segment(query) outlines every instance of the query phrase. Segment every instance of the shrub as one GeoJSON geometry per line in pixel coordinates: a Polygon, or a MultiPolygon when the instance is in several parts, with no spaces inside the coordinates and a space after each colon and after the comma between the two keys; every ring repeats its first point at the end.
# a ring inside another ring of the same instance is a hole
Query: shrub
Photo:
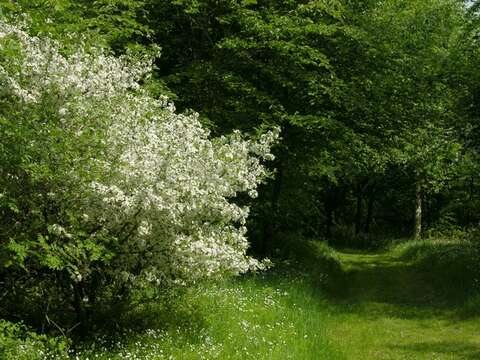
{"type": "Polygon", "coordinates": [[[273,158],[269,151],[277,132],[266,133],[256,141],[245,140],[239,132],[212,140],[198,121],[198,116],[177,114],[168,99],[153,99],[140,85],[152,68],[153,59],[133,59],[110,56],[101,50],[81,48],[73,53],[50,39],[31,36],[22,27],[0,21],[0,239],[1,276],[5,279],[11,303],[33,304],[32,298],[39,300],[44,314],[54,308],[72,306],[77,314],[76,322],[85,323],[87,309],[93,309],[105,296],[117,302],[128,298],[134,288],[153,287],[163,290],[204,278],[234,274],[263,267],[262,263],[246,255],[248,245],[245,224],[249,208],[237,205],[233,200],[241,191],[256,197],[256,188],[266,173],[261,161],[273,158]]]}
{"type": "Polygon", "coordinates": [[[44,335],[39,335],[29,330],[23,325],[10,322],[4,320],[0,320],[0,358],[4,360],[34,360],[57,359],[68,359],[67,353],[68,345],[66,339],[48,337],[44,335]]]}

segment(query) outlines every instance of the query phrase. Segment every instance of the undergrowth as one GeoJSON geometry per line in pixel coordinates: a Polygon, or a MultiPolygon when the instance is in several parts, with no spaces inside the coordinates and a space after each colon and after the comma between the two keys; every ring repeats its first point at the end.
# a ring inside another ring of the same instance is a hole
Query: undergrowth
{"type": "Polygon", "coordinates": [[[98,359],[108,360],[123,359],[133,360],[174,359],[190,360],[197,359],[280,359],[339,359],[343,358],[331,343],[326,333],[327,314],[325,301],[320,289],[334,284],[332,273],[340,270],[334,250],[322,243],[297,241],[297,255],[277,260],[275,267],[265,272],[246,275],[220,282],[204,283],[188,290],[169,303],[145,303],[137,306],[128,312],[109,319],[97,319],[104,323],[85,339],[72,341],[72,345],[68,348],[69,341],[58,342],[56,338],[36,334],[19,325],[8,323],[15,331],[9,331],[9,338],[0,338],[0,359],[61,359],[68,358],[77,360],[98,359]],[[11,357],[25,348],[26,357],[11,357]]]}
{"type": "Polygon", "coordinates": [[[64,359],[68,358],[67,351],[69,343],[66,339],[58,337],[51,337],[44,335],[40,335],[29,329],[21,323],[14,323],[0,319],[0,359],[5,360],[36,360],[59,359],[64,359]]]}
{"type": "Polygon", "coordinates": [[[181,317],[182,321],[175,323],[175,314],[166,322],[162,323],[160,317],[158,327],[138,332],[127,331],[115,339],[105,336],[83,345],[73,355],[79,359],[186,359],[317,359],[321,358],[330,359],[340,358],[325,333],[326,314],[322,309],[322,302],[312,288],[306,274],[297,273],[279,277],[275,274],[266,273],[232,280],[224,283],[206,284],[190,292],[184,300],[186,304],[191,304],[189,321],[185,321],[185,312],[181,317]]]}
{"type": "Polygon", "coordinates": [[[218,359],[246,360],[373,359],[380,358],[403,359],[476,359],[480,345],[477,334],[480,296],[474,284],[479,273],[477,248],[475,242],[455,239],[427,239],[418,241],[398,242],[379,253],[347,251],[337,252],[321,242],[303,241],[291,242],[290,257],[279,257],[276,267],[266,272],[248,275],[220,282],[199,284],[172,301],[168,306],[161,303],[146,303],[114,318],[103,320],[109,332],[98,332],[81,341],[70,341],[35,334],[24,326],[3,322],[0,328],[0,358],[9,360],[18,359],[130,360],[179,359],[183,360],[218,359]],[[328,287],[351,289],[337,297],[326,296],[328,287]],[[435,296],[449,302],[424,301],[422,296],[431,292],[431,287],[436,289],[435,296]]]}
{"type": "Polygon", "coordinates": [[[460,238],[430,238],[428,239],[412,240],[391,246],[390,250],[393,255],[404,261],[410,263],[413,268],[427,276],[440,295],[448,300],[462,302],[466,301],[472,296],[477,295],[480,291],[480,245],[474,241],[460,238]]]}

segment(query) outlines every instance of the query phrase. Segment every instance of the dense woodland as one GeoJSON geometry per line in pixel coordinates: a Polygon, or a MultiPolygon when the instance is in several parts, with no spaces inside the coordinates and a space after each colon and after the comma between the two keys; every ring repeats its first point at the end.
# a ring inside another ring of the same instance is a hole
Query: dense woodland
{"type": "MultiPolygon", "coordinates": [[[[454,282],[461,281],[466,297],[455,302],[456,309],[477,292],[480,269],[480,2],[455,0],[59,0],[0,0],[0,319],[0,353],[13,360],[18,338],[32,337],[57,354],[92,335],[124,328],[104,329],[105,322],[138,306],[157,302],[172,313],[188,292],[205,281],[266,270],[272,260],[276,278],[297,270],[329,277],[320,290],[341,297],[348,281],[341,264],[356,264],[348,257],[337,259],[332,248],[356,251],[384,251],[399,242],[439,250],[428,262],[431,272],[448,270],[454,282]],[[453,253],[458,257],[447,266],[441,262],[453,253]],[[446,241],[449,245],[443,248],[434,241],[446,241]],[[312,271],[312,263],[323,264],[312,271]]],[[[452,358],[478,358],[480,349],[467,354],[451,349],[452,358]]],[[[313,350],[293,359],[319,359],[313,350]]],[[[282,354],[271,355],[256,358],[282,359],[282,354]]],[[[197,359],[184,354],[174,358],[197,359]]],[[[337,359],[325,352],[323,359],[337,359]]]]}

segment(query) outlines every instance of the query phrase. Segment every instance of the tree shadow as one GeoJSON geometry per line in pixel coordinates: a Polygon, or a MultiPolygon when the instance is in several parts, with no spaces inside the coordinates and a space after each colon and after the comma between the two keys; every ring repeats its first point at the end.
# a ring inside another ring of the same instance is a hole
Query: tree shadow
{"type": "Polygon", "coordinates": [[[389,347],[400,351],[404,351],[410,353],[415,352],[421,355],[441,354],[448,355],[454,355],[456,358],[468,360],[480,359],[480,346],[477,344],[469,342],[457,341],[442,341],[438,342],[421,342],[405,345],[390,345],[389,347]]]}
{"type": "Polygon", "coordinates": [[[352,252],[341,253],[342,273],[338,276],[338,283],[343,289],[329,292],[329,299],[337,311],[361,313],[369,318],[375,318],[388,316],[405,319],[426,319],[434,317],[453,320],[458,309],[466,300],[465,293],[453,293],[447,295],[435,287],[432,277],[436,275],[425,271],[421,271],[410,263],[384,253],[379,254],[352,252]]]}

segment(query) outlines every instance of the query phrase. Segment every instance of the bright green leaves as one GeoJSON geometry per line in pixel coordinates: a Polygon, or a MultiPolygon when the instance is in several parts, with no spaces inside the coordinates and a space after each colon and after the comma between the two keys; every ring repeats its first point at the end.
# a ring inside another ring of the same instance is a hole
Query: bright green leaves
{"type": "Polygon", "coordinates": [[[4,8],[4,14],[10,17],[22,15],[26,13],[33,30],[40,33],[48,33],[53,37],[61,40],[64,46],[75,48],[78,43],[78,37],[71,34],[80,34],[84,42],[96,47],[101,46],[123,53],[126,48],[133,47],[143,42],[151,35],[151,31],[147,25],[145,6],[145,0],[102,0],[93,2],[85,0],[74,1],[70,0],[51,1],[35,0],[22,0],[14,2],[7,0],[0,0],[0,8],[4,8]]]}
{"type": "Polygon", "coordinates": [[[246,7],[256,5],[258,4],[258,1],[256,0],[243,0],[242,4],[246,7]]]}
{"type": "MultiPolygon", "coordinates": [[[[27,257],[28,253],[29,247],[27,244],[18,242],[11,238],[6,247],[6,248],[10,253],[14,260],[15,264],[17,264],[23,267],[24,262],[27,257]]],[[[8,259],[4,265],[4,266],[8,267],[9,266],[13,263],[12,259],[8,259]]]]}
{"type": "Polygon", "coordinates": [[[49,235],[39,235],[38,239],[35,243],[35,250],[32,255],[38,258],[41,265],[49,269],[57,271],[66,271],[74,281],[79,281],[89,275],[96,266],[102,266],[99,264],[103,262],[103,266],[111,260],[114,254],[111,249],[107,251],[106,244],[87,236],[83,231],[79,229],[72,234],[58,224],[48,226],[49,235]]]}

